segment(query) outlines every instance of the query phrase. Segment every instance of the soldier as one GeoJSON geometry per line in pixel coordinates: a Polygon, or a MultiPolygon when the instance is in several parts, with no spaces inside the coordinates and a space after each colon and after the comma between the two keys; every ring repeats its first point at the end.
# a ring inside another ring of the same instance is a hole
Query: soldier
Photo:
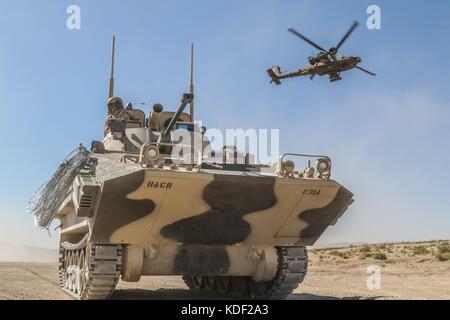
{"type": "Polygon", "coordinates": [[[107,103],[108,109],[108,117],[106,118],[104,131],[105,137],[110,131],[109,125],[108,121],[113,118],[120,118],[125,120],[132,119],[133,119],[132,115],[130,114],[128,110],[130,110],[124,108],[122,99],[119,97],[112,97],[110,98],[109,98],[107,103]]]}
{"type": "Polygon", "coordinates": [[[111,116],[118,117],[119,113],[121,113],[124,109],[123,102],[121,98],[119,97],[112,97],[110,98],[109,98],[107,103],[108,109],[108,116],[111,116]]]}

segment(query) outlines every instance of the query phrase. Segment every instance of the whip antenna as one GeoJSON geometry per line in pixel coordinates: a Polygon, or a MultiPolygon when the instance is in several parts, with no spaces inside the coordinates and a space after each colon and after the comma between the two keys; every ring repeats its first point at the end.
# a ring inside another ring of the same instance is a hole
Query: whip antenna
{"type": "Polygon", "coordinates": [[[112,43],[112,53],[111,68],[109,84],[109,98],[113,97],[114,95],[114,71],[115,53],[115,36],[113,36],[112,43]]]}
{"type": "MultiPolygon", "coordinates": [[[[195,44],[191,43],[190,62],[190,86],[189,90],[190,94],[194,95],[194,90],[193,75],[194,69],[193,71],[194,65],[194,45],[195,44]]],[[[191,122],[194,122],[194,99],[192,99],[192,101],[190,103],[190,110],[191,122]]]]}

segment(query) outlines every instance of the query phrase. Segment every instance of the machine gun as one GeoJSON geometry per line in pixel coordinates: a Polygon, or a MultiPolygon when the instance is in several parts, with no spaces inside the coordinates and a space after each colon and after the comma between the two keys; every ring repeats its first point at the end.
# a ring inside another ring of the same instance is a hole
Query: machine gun
{"type": "MultiPolygon", "coordinates": [[[[177,111],[173,117],[172,118],[168,125],[163,131],[161,134],[161,141],[166,141],[166,139],[170,136],[170,132],[174,129],[175,125],[179,119],[185,108],[188,104],[192,104],[194,98],[193,93],[184,93],[182,97],[181,103],[177,111]]],[[[191,121],[192,119],[192,114],[191,116],[191,121]]]]}

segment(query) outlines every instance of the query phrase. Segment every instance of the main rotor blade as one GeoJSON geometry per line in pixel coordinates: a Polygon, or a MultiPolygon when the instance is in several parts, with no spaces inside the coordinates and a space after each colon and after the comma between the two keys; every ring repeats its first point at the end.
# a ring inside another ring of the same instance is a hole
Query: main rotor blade
{"type": "Polygon", "coordinates": [[[289,28],[288,31],[296,35],[306,42],[308,43],[319,50],[324,51],[322,52],[328,53],[328,51],[324,49],[315,43],[311,40],[306,37],[299,32],[292,28],[289,28]]]}
{"type": "Polygon", "coordinates": [[[356,68],[364,72],[370,74],[368,75],[376,76],[376,74],[370,71],[358,66],[356,66],[356,68]]]}
{"type": "Polygon", "coordinates": [[[336,51],[340,48],[347,39],[358,26],[360,24],[356,21],[354,21],[350,28],[344,36],[337,45],[336,47],[336,51]]]}

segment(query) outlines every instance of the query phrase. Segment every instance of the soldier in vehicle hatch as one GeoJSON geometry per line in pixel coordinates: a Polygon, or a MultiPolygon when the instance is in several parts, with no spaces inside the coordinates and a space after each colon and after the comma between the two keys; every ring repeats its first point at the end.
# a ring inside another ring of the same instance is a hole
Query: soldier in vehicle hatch
{"type": "Polygon", "coordinates": [[[113,118],[118,118],[126,120],[130,119],[133,120],[133,116],[129,113],[129,108],[125,109],[123,103],[122,99],[119,97],[112,97],[110,98],[109,98],[107,103],[108,109],[108,115],[105,122],[104,133],[105,137],[110,131],[109,124],[109,120],[113,118]]]}

